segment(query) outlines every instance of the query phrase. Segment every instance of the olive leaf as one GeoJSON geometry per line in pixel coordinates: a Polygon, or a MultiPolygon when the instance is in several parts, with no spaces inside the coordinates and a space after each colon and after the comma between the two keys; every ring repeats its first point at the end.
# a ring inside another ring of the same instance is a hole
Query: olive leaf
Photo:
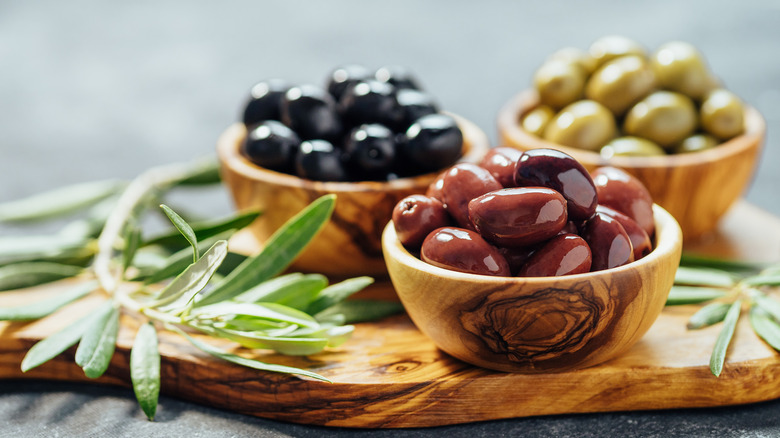
{"type": "Polygon", "coordinates": [[[777,351],[780,351],[780,326],[775,318],[774,319],[766,312],[760,308],[753,306],[750,311],[749,315],[752,328],[764,341],[777,351]]]}
{"type": "Polygon", "coordinates": [[[764,274],[746,278],[741,282],[744,284],[750,286],[780,286],[780,273],[774,273],[770,274],[764,274]]]}
{"type": "Polygon", "coordinates": [[[226,301],[206,306],[195,308],[190,315],[192,318],[196,318],[200,320],[208,319],[216,321],[223,321],[232,319],[236,316],[242,316],[289,324],[293,324],[303,327],[318,328],[319,324],[313,317],[306,313],[290,307],[275,303],[242,303],[226,301]]]}
{"type": "Polygon", "coordinates": [[[676,273],[674,282],[678,285],[690,285],[727,288],[734,286],[736,282],[734,277],[731,273],[721,270],[709,268],[700,268],[680,266],[676,273]]]}
{"type": "Polygon", "coordinates": [[[777,320],[780,320],[780,302],[772,299],[760,292],[756,292],[751,296],[755,304],[757,305],[764,311],[777,320]]]}
{"type": "Polygon", "coordinates": [[[285,355],[308,355],[317,353],[323,350],[328,344],[328,339],[323,337],[317,338],[303,338],[293,337],[271,336],[266,335],[259,332],[245,332],[226,329],[213,329],[213,333],[220,337],[236,342],[245,347],[253,349],[269,349],[285,355]]]}
{"type": "Polygon", "coordinates": [[[115,350],[119,327],[119,310],[112,306],[104,313],[95,319],[87,328],[79,343],[75,358],[76,364],[82,367],[86,376],[92,379],[100,377],[106,371],[115,350]]]}
{"type": "Polygon", "coordinates": [[[97,282],[92,281],[86,283],[80,284],[65,291],[51,298],[42,301],[15,307],[0,307],[0,320],[21,321],[40,319],[54,312],[60,308],[91,293],[97,288],[97,282]]]}
{"type": "Polygon", "coordinates": [[[710,361],[710,369],[713,375],[717,377],[721,374],[724,364],[727,351],[735,330],[740,313],[742,301],[738,299],[729,308],[724,319],[724,324],[716,340],[715,346],[712,353],[710,361]]]}
{"type": "Polygon", "coordinates": [[[122,254],[122,271],[126,272],[128,268],[132,263],[138,249],[139,249],[142,239],[141,229],[134,223],[129,224],[124,239],[124,244],[122,254]]]}
{"type": "Polygon", "coordinates": [[[184,186],[195,186],[217,184],[221,182],[219,162],[215,159],[210,158],[201,160],[194,163],[188,168],[186,172],[168,187],[169,188],[184,186]]]}
{"type": "Polygon", "coordinates": [[[395,314],[402,312],[404,308],[402,304],[398,302],[383,301],[377,300],[350,300],[344,301],[315,314],[313,317],[319,321],[329,318],[333,315],[342,315],[344,319],[344,323],[355,323],[376,320],[395,314]]]}
{"type": "Polygon", "coordinates": [[[328,279],[324,276],[319,274],[291,274],[266,281],[243,293],[234,298],[235,301],[252,303],[255,302],[270,302],[285,305],[296,309],[303,310],[311,303],[320,291],[327,287],[328,283],[328,279]]]}
{"type": "Polygon", "coordinates": [[[729,303],[722,303],[718,302],[716,303],[712,303],[705,306],[692,315],[687,324],[687,329],[697,329],[709,326],[717,323],[723,321],[730,307],[729,303]]]}
{"type": "MultiPolygon", "coordinates": [[[[183,236],[181,229],[157,236],[149,240],[144,242],[143,246],[155,245],[159,245],[178,250],[187,247],[188,240],[192,245],[191,240],[204,240],[221,234],[229,231],[233,231],[244,228],[253,222],[256,218],[260,216],[260,212],[256,211],[249,211],[218,220],[199,223],[188,224],[177,214],[179,220],[181,225],[185,225],[192,231],[192,235],[188,238],[183,236]]],[[[174,226],[179,227],[174,221],[174,226]]]]}
{"type": "Polygon", "coordinates": [[[738,260],[728,260],[704,255],[688,253],[684,252],[681,257],[680,265],[690,267],[710,268],[723,271],[735,272],[739,273],[744,272],[756,272],[762,270],[767,265],[763,263],[742,261],[738,260]]]}
{"type": "Polygon", "coordinates": [[[193,251],[193,263],[198,261],[199,257],[198,240],[191,226],[185,221],[178,214],[165,204],[161,204],[160,207],[171,221],[180,233],[189,243],[193,251]]]}
{"type": "Polygon", "coordinates": [[[677,305],[692,304],[699,303],[723,297],[728,294],[728,290],[710,287],[682,286],[674,285],[671,289],[667,298],[666,306],[677,305]]]}
{"type": "Polygon", "coordinates": [[[125,183],[114,180],[83,183],[67,186],[14,201],[0,204],[0,222],[26,222],[50,219],[74,212],[93,205],[106,198],[116,194],[124,187],[125,183]]]}
{"type": "Polygon", "coordinates": [[[137,333],[131,350],[130,363],[130,370],[134,393],[139,404],[148,418],[153,421],[156,413],[160,389],[160,372],[161,360],[158,348],[157,333],[153,324],[149,322],[141,326],[137,333]]]}
{"type": "Polygon", "coordinates": [[[24,288],[38,285],[62,279],[76,276],[82,273],[84,268],[80,266],[75,266],[62,264],[51,262],[35,261],[12,264],[0,267],[0,291],[24,288]]]}
{"type": "Polygon", "coordinates": [[[321,291],[313,302],[309,306],[306,310],[310,314],[316,314],[334,305],[343,301],[350,296],[368,286],[374,282],[373,278],[364,276],[348,279],[336,284],[329,286],[321,291]]]}

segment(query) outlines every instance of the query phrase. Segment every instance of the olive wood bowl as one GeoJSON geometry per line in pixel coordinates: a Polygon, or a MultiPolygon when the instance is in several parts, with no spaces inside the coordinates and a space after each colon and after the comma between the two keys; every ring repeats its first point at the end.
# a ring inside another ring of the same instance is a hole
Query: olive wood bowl
{"type": "MultiPolygon", "coordinates": [[[[360,275],[386,276],[387,272],[381,251],[381,232],[391,217],[393,208],[400,200],[409,195],[423,193],[441,171],[387,182],[327,182],[313,181],[259,167],[248,160],[240,152],[240,147],[247,134],[245,126],[239,123],[231,126],[220,136],[217,146],[223,180],[231,192],[235,205],[239,210],[258,209],[264,213],[248,228],[260,246],[288,220],[317,198],[327,194],[337,194],[337,200],[331,219],[303,252],[293,263],[292,267],[300,271],[321,273],[333,277],[344,277],[360,275]]],[[[464,136],[463,152],[460,162],[478,163],[490,148],[487,136],[474,124],[460,117],[454,116],[464,136]]]]}
{"type": "Polygon", "coordinates": [[[477,366],[508,372],[543,373],[564,371],[597,365],[624,352],[642,337],[660,314],[672,285],[681,254],[682,242],[680,227],[672,216],[655,204],[656,242],[654,250],[642,259],[617,268],[601,271],[560,277],[496,277],[457,272],[429,265],[408,252],[399,242],[392,222],[384,229],[383,247],[392,284],[411,319],[439,348],[459,359],[477,366]]]}
{"type": "Polygon", "coordinates": [[[590,171],[600,166],[609,165],[622,168],[642,181],[649,191],[654,201],[670,212],[679,222],[686,240],[697,238],[715,229],[719,220],[729,208],[746,190],[753,178],[766,130],[765,121],[759,112],[750,106],[745,109],[745,133],[708,150],[691,153],[652,157],[634,157],[616,156],[607,160],[598,153],[564,146],[549,142],[522,129],[520,119],[539,104],[538,94],[533,90],[527,90],[513,97],[498,113],[498,130],[501,144],[523,150],[539,148],[554,148],[571,155],[590,171]]]}

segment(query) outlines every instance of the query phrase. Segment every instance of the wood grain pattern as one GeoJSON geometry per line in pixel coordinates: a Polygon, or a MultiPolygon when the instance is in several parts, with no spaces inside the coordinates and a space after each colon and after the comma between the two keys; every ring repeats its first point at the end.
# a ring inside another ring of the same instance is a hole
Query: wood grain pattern
{"type": "Polygon", "coordinates": [[[563,146],[551,143],[524,131],[518,123],[523,115],[538,105],[538,96],[534,90],[528,90],[512,98],[499,112],[498,125],[501,144],[524,150],[535,148],[557,148],[573,156],[589,170],[608,164],[622,168],[637,177],[646,185],[654,200],[672,214],[679,221],[685,240],[693,240],[715,229],[719,220],[746,190],[753,178],[761,151],[766,129],[765,121],[757,110],[747,107],[745,120],[746,133],[712,149],[696,153],[672,155],[657,157],[614,157],[607,161],[597,153],[563,146]]]}
{"type": "MultiPolygon", "coordinates": [[[[442,352],[403,315],[368,324],[358,324],[353,338],[341,347],[307,357],[294,358],[256,352],[255,358],[311,369],[333,380],[333,384],[254,371],[216,360],[198,352],[177,335],[163,331],[160,335],[160,350],[162,355],[163,393],[189,401],[266,418],[299,423],[333,426],[387,428],[422,427],[507,418],[554,414],[718,406],[751,403],[780,397],[780,356],[756,337],[745,318],[741,319],[722,375],[715,379],[708,370],[709,356],[720,326],[688,332],[684,324],[698,306],[666,307],[647,333],[625,353],[600,365],[580,370],[545,374],[504,373],[473,367],[442,352]]],[[[0,323],[0,378],[33,378],[88,381],[73,361],[74,349],[23,375],[19,369],[22,357],[33,343],[91,310],[101,297],[91,296],[60,310],[46,319],[31,323],[0,323]]],[[[738,256],[747,260],[780,260],[780,219],[742,202],[722,221],[720,230],[708,239],[688,247],[707,253],[738,256]]],[[[107,373],[96,383],[127,386],[129,381],[129,348],[139,323],[134,315],[124,314],[116,354],[107,373]]],[[[26,303],[58,293],[64,285],[54,285],[0,294],[0,306],[26,303]]],[[[208,341],[227,348],[231,343],[208,341]]],[[[252,352],[238,350],[251,357],[252,352]]],[[[134,397],[128,388],[127,397],[134,397]]]]}
{"type": "MultiPolygon", "coordinates": [[[[231,191],[235,205],[241,210],[258,208],[265,213],[249,227],[258,242],[264,242],[289,219],[317,198],[330,193],[338,194],[332,219],[295,262],[294,267],[299,270],[343,277],[362,275],[387,276],[381,249],[381,234],[397,202],[412,194],[424,193],[437,174],[429,174],[387,182],[371,182],[347,183],[311,181],[261,168],[246,160],[238,150],[247,133],[243,124],[235,124],[227,129],[218,140],[217,150],[222,166],[222,178],[231,191]]],[[[460,161],[477,163],[490,147],[487,137],[477,126],[454,115],[464,135],[464,154],[460,161]]]]}

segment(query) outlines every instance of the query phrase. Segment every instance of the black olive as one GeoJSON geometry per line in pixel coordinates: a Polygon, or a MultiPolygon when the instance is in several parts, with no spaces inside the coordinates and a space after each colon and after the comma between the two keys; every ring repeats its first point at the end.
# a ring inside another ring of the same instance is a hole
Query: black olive
{"type": "Polygon", "coordinates": [[[296,172],[299,177],[308,179],[322,181],[346,181],[348,176],[343,164],[342,157],[342,151],[338,150],[329,141],[316,139],[302,142],[295,159],[296,172]]]}
{"type": "Polygon", "coordinates": [[[349,168],[352,174],[363,180],[386,180],[395,158],[395,146],[394,133],[385,126],[378,124],[364,124],[352,131],[350,136],[346,141],[344,150],[348,157],[349,168]]]}
{"type": "Polygon", "coordinates": [[[338,102],[346,89],[355,83],[367,80],[372,79],[372,74],[368,69],[360,65],[351,64],[338,67],[329,74],[327,84],[327,90],[338,102]]]}
{"type": "Polygon", "coordinates": [[[404,157],[408,159],[412,165],[422,170],[431,171],[445,168],[453,164],[460,156],[463,143],[463,135],[456,122],[451,116],[440,114],[432,114],[421,117],[409,127],[405,134],[406,140],[401,145],[404,157]]]}
{"type": "Polygon", "coordinates": [[[287,81],[280,79],[271,79],[257,83],[250,89],[250,96],[245,106],[243,117],[243,122],[246,126],[250,126],[265,120],[281,120],[280,107],[282,96],[292,87],[287,81]]]}
{"type": "Polygon", "coordinates": [[[342,126],[337,112],[335,102],[332,97],[321,88],[311,85],[302,85],[288,90],[284,95],[281,101],[281,114],[283,123],[295,131],[302,140],[315,139],[336,139],[341,133],[342,126]]]}
{"type": "Polygon", "coordinates": [[[408,89],[400,89],[396,91],[397,101],[402,108],[404,113],[401,129],[406,130],[410,125],[423,116],[439,112],[438,106],[431,95],[418,90],[408,89]]]}
{"type": "Polygon", "coordinates": [[[248,159],[259,166],[269,169],[288,173],[292,170],[294,157],[300,147],[300,140],[296,133],[278,121],[268,120],[251,127],[241,148],[248,159]]]}
{"type": "Polygon", "coordinates": [[[378,81],[391,84],[399,89],[412,89],[421,90],[422,88],[413,73],[408,68],[397,65],[389,65],[381,68],[376,71],[375,76],[378,81]]]}
{"type": "Polygon", "coordinates": [[[395,126],[401,123],[404,115],[403,109],[398,102],[395,93],[395,89],[392,85],[374,80],[368,80],[355,83],[346,89],[339,103],[340,109],[345,122],[351,126],[357,126],[368,123],[378,123],[388,126],[395,126]]]}

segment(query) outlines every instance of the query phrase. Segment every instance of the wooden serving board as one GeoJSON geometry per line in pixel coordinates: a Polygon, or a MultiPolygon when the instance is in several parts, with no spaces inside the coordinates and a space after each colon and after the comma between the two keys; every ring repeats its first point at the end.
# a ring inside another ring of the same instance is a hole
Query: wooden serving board
{"type": "MultiPolygon", "coordinates": [[[[739,323],[722,376],[715,378],[708,369],[709,357],[720,326],[688,332],[684,325],[697,306],[667,307],[645,337],[621,357],[589,369],[553,374],[520,375],[478,369],[452,358],[437,349],[403,314],[374,323],[359,324],[352,339],[342,347],[307,357],[294,358],[271,354],[256,355],[258,359],[310,369],[332,380],[332,384],[296,377],[260,372],[213,359],[190,346],[187,341],[169,331],[160,333],[162,392],[189,401],[256,416],[299,423],[333,426],[387,428],[422,427],[507,418],[555,414],[734,405],[780,398],[780,355],[757,338],[744,317],[739,323]]],[[[37,341],[91,310],[102,298],[90,296],[42,320],[30,323],[0,323],[0,378],[26,378],[89,381],[73,361],[74,347],[50,362],[23,375],[19,366],[26,351],[37,341]]],[[[749,204],[739,203],[724,220],[717,235],[688,246],[688,250],[752,260],[780,261],[780,220],[749,204]]],[[[117,349],[110,368],[98,383],[129,386],[129,350],[139,322],[135,314],[124,314],[117,349]]],[[[0,294],[0,306],[28,303],[58,293],[63,284],[0,294]]],[[[371,293],[387,295],[387,286],[379,285],[371,293]]],[[[226,348],[233,344],[209,341],[226,348]]]]}

